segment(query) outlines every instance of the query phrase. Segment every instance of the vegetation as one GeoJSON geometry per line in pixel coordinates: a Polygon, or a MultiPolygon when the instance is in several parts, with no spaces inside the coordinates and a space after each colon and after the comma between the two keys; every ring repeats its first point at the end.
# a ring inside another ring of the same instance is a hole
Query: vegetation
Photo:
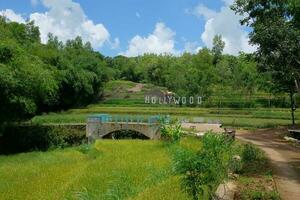
{"type": "MultiPolygon", "coordinates": [[[[180,186],[180,178],[172,173],[172,164],[170,154],[171,148],[178,148],[174,146],[167,145],[161,141],[123,140],[104,140],[98,141],[93,145],[85,145],[65,149],[61,149],[45,152],[38,152],[26,153],[10,156],[0,156],[0,199],[23,199],[89,199],[152,199],[153,196],[159,199],[178,199],[187,200],[191,198],[188,195],[180,186]]],[[[186,138],[175,144],[183,147],[193,149],[199,149],[201,142],[190,138],[186,138]]]]}
{"type": "Polygon", "coordinates": [[[84,106],[100,98],[103,92],[103,84],[107,78],[108,70],[103,56],[99,53],[93,51],[89,43],[84,44],[79,37],[64,44],[58,41],[57,37],[49,35],[49,42],[45,45],[40,43],[39,31],[32,21],[25,24],[20,24],[13,22],[7,22],[5,18],[0,16],[0,100],[1,105],[0,112],[0,123],[22,121],[30,118],[39,113],[65,109],[76,106],[84,106]]]}
{"type": "Polygon", "coordinates": [[[196,152],[192,152],[188,150],[184,149],[180,151],[175,154],[175,169],[178,173],[183,175],[182,183],[184,188],[188,191],[195,200],[202,199],[211,199],[214,195],[216,188],[228,177],[229,162],[231,158],[231,149],[232,141],[226,137],[222,135],[213,134],[207,133],[202,139],[202,147],[200,151],[196,152]]]}
{"type": "Polygon", "coordinates": [[[183,130],[182,130],[180,122],[178,122],[178,120],[173,121],[169,122],[169,117],[165,117],[161,119],[160,120],[160,130],[162,139],[173,142],[175,142],[179,141],[183,134],[183,130]]]}
{"type": "Polygon", "coordinates": [[[106,94],[112,97],[104,102],[109,105],[118,104],[143,104],[142,98],[144,93],[154,88],[172,91],[181,96],[203,96],[203,107],[234,108],[277,107],[294,107],[294,98],[288,98],[285,90],[276,91],[271,83],[274,77],[268,70],[260,70],[261,63],[251,55],[241,53],[239,56],[223,55],[223,50],[226,45],[219,34],[214,38],[212,50],[204,48],[195,54],[184,53],[180,56],[146,54],[142,56],[128,58],[123,56],[118,56],[113,58],[105,57],[98,52],[93,51],[89,43],[84,44],[80,37],[68,41],[64,44],[50,33],[47,45],[41,44],[38,28],[34,26],[34,21],[26,24],[20,24],[13,22],[9,22],[1,16],[0,25],[1,34],[0,39],[0,90],[1,98],[0,123],[24,121],[44,112],[59,111],[77,107],[82,107],[94,102],[99,102],[106,94]],[[146,83],[141,92],[124,91],[122,88],[116,89],[116,85],[123,84],[125,79],[127,87],[134,87],[133,83],[127,81],[133,81],[141,84],[146,83]],[[104,84],[109,80],[111,80],[108,84],[104,84]],[[125,100],[115,100],[120,98],[125,100]]]}
{"type": "Polygon", "coordinates": [[[3,128],[2,133],[3,134],[0,138],[0,154],[11,154],[27,152],[32,151],[46,151],[50,149],[60,148],[64,148],[72,146],[77,146],[82,144],[86,142],[85,126],[74,127],[72,126],[52,126],[30,125],[23,125],[21,126],[11,125],[3,128]]]}
{"type": "Polygon", "coordinates": [[[295,123],[293,114],[294,110],[294,102],[293,97],[296,87],[300,90],[298,83],[300,79],[300,64],[299,60],[300,50],[300,41],[299,37],[300,33],[300,11],[299,2],[296,0],[281,0],[283,1],[273,0],[268,1],[260,0],[236,0],[232,8],[239,14],[243,16],[242,24],[251,27],[252,31],[250,34],[250,39],[251,43],[257,45],[258,47],[255,57],[259,65],[259,69],[271,75],[273,82],[273,86],[272,87],[278,91],[282,91],[289,92],[291,101],[291,110],[294,125],[295,123]]]}
{"type": "MultiPolygon", "coordinates": [[[[257,174],[261,173],[261,167],[265,165],[265,157],[259,150],[251,145],[236,145],[230,138],[220,135],[208,133],[200,140],[193,137],[185,137],[175,143],[167,143],[162,141],[124,140],[106,140],[98,141],[93,145],[84,144],[78,147],[54,149],[46,152],[36,152],[7,156],[0,156],[0,199],[7,199],[51,199],[150,199],[154,196],[158,199],[196,199],[211,199],[218,185],[227,179],[229,170],[241,174],[245,180],[252,173],[257,174]],[[241,168],[233,167],[234,154],[241,155],[241,168]],[[28,183],[28,179],[33,180],[28,183]],[[1,180],[6,182],[1,184],[1,180]]],[[[239,195],[246,198],[255,199],[256,195],[260,195],[265,199],[276,199],[278,195],[275,190],[270,191],[257,188],[253,190],[240,190],[239,195]]],[[[50,138],[54,141],[58,141],[54,147],[67,147],[61,146],[68,137],[72,141],[77,141],[72,137],[61,135],[63,130],[59,130],[60,134],[50,138]]],[[[57,133],[55,128],[51,133],[57,133]]],[[[40,127],[37,131],[43,132],[40,127]]]]}
{"type": "Polygon", "coordinates": [[[280,198],[279,194],[276,189],[275,183],[272,176],[272,170],[269,162],[264,153],[252,144],[247,144],[243,145],[239,145],[237,146],[239,154],[241,158],[240,162],[242,166],[237,172],[239,175],[237,179],[238,187],[237,191],[236,196],[239,199],[245,200],[250,199],[279,200],[280,198]]]}
{"type": "MultiPolygon", "coordinates": [[[[290,123],[290,113],[288,109],[266,109],[264,108],[250,109],[210,108],[201,108],[177,107],[175,110],[174,107],[165,107],[151,106],[151,107],[144,105],[141,106],[137,105],[129,105],[131,106],[114,104],[106,105],[108,104],[95,104],[83,109],[73,109],[66,112],[58,113],[52,113],[34,117],[31,121],[32,123],[51,124],[85,123],[88,116],[94,113],[108,113],[114,115],[137,115],[145,117],[152,115],[170,115],[175,118],[182,119],[180,118],[192,120],[195,118],[202,118],[204,122],[221,121],[224,126],[228,126],[252,128],[262,128],[289,125],[290,123]]],[[[298,112],[295,115],[298,120],[300,116],[298,112]]]]}
{"type": "MultiPolygon", "coordinates": [[[[85,144],[84,130],[56,126],[65,123],[83,123],[91,113],[132,114],[146,116],[156,114],[167,114],[192,120],[201,115],[206,122],[221,120],[224,126],[260,128],[289,124],[289,106],[294,125],[300,113],[295,113],[297,100],[296,89],[300,90],[300,40],[300,8],[297,0],[236,0],[232,8],[238,14],[243,16],[242,24],[252,27],[250,37],[251,43],[257,46],[257,50],[254,54],[224,55],[223,50],[226,45],[220,34],[214,37],[212,49],[203,48],[195,54],[185,53],[179,56],[147,54],[130,58],[123,56],[105,57],[100,53],[93,50],[90,43],[85,43],[78,37],[65,43],[60,42],[56,36],[49,34],[47,45],[41,43],[39,29],[31,22],[19,24],[0,17],[0,186],[0,199],[171,199],[211,199],[218,185],[228,178],[229,172],[238,174],[239,189],[238,197],[242,199],[279,199],[265,155],[253,145],[241,145],[222,135],[208,133],[200,140],[193,138],[182,138],[182,131],[180,125],[176,123],[165,124],[161,126],[162,137],[171,143],[160,141],[123,140],[119,141],[108,140],[98,141],[93,145],[85,144]],[[174,92],[174,96],[202,96],[204,102],[201,106],[169,105],[144,105],[144,95],[154,90],[174,92]],[[6,156],[1,154],[21,154],[6,156]]],[[[138,133],[118,132],[108,136],[118,139],[130,138],[142,139],[138,133]]]]}

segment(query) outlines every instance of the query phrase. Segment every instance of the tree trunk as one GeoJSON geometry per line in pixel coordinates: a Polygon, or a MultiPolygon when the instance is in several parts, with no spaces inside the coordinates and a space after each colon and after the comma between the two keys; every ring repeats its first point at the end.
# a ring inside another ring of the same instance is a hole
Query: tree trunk
{"type": "Polygon", "coordinates": [[[300,94],[300,85],[299,80],[295,80],[295,82],[296,88],[299,94],[300,94]]]}
{"type": "Polygon", "coordinates": [[[295,112],[294,104],[293,93],[294,95],[293,91],[290,91],[290,100],[291,104],[290,105],[291,109],[292,121],[292,125],[295,125],[295,121],[294,110],[295,112]]]}

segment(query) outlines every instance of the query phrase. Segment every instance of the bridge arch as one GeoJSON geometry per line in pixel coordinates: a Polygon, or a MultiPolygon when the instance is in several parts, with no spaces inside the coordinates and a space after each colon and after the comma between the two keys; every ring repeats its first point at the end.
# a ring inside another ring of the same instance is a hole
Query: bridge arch
{"type": "Polygon", "coordinates": [[[150,139],[150,137],[141,132],[135,130],[127,129],[120,129],[111,132],[107,134],[102,137],[104,139],[140,139],[145,140],[150,139]]]}
{"type": "Polygon", "coordinates": [[[106,123],[98,122],[88,122],[87,125],[87,136],[89,140],[89,142],[91,142],[97,139],[101,139],[105,137],[107,135],[114,132],[118,131],[129,130],[137,132],[142,134],[150,139],[159,139],[160,137],[160,126],[157,124],[142,123],[136,122],[117,122],[119,123],[111,122],[104,122],[106,123]]]}

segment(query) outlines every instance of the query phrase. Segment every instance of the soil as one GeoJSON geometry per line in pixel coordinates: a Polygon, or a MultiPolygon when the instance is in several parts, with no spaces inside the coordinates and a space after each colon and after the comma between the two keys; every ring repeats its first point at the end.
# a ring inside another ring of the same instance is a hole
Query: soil
{"type": "Polygon", "coordinates": [[[139,84],[137,84],[133,87],[127,90],[129,92],[140,92],[143,88],[145,85],[143,84],[137,83],[139,84]]]}
{"type": "Polygon", "coordinates": [[[270,160],[271,166],[273,170],[274,178],[278,192],[280,193],[281,199],[286,200],[300,200],[300,150],[294,146],[288,143],[283,139],[283,135],[287,132],[287,128],[279,128],[277,129],[265,129],[249,131],[245,130],[241,130],[236,132],[237,139],[252,143],[263,149],[270,160]]]}

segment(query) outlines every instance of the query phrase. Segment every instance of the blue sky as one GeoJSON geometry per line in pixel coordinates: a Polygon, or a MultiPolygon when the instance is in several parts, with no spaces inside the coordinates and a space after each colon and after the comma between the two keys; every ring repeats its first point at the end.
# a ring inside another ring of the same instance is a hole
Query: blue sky
{"type": "Polygon", "coordinates": [[[222,34],[226,44],[225,53],[236,54],[240,51],[250,52],[254,50],[247,42],[247,31],[238,24],[239,17],[235,15],[228,7],[232,0],[218,0],[214,1],[208,0],[100,0],[18,0],[0,0],[0,14],[4,15],[12,21],[22,22],[26,19],[34,19],[40,28],[42,36],[42,41],[45,42],[47,33],[51,32],[58,36],[62,41],[73,38],[76,34],[82,36],[85,41],[90,41],[95,49],[107,56],[114,56],[121,54],[132,56],[140,55],[144,53],[164,53],[179,54],[185,51],[193,53],[205,46],[211,47],[211,43],[212,37],[216,34],[222,34]]]}

